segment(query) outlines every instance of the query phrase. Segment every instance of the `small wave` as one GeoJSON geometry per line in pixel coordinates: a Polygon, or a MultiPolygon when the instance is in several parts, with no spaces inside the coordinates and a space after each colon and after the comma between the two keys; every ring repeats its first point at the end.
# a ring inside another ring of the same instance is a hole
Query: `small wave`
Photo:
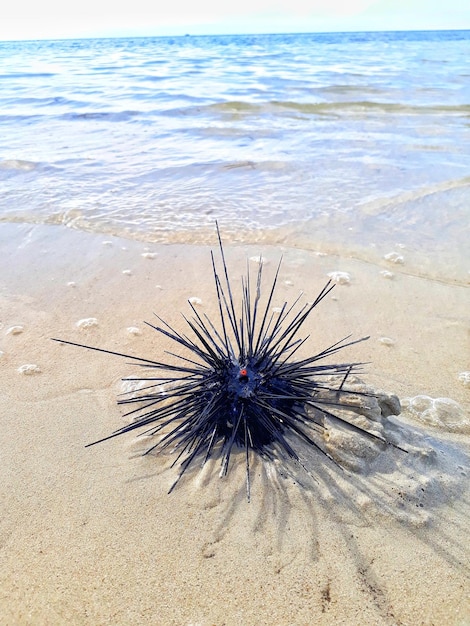
{"type": "Polygon", "coordinates": [[[10,80],[16,78],[49,78],[55,76],[55,73],[45,72],[36,73],[32,72],[12,72],[10,73],[0,74],[0,79],[10,80]]]}
{"type": "MultiPolygon", "coordinates": [[[[402,205],[424,199],[429,196],[460,189],[465,188],[470,186],[470,176],[464,176],[464,177],[427,185],[408,191],[403,191],[398,194],[372,201],[366,200],[358,205],[361,209],[361,211],[370,215],[390,215],[392,211],[398,210],[402,205]]],[[[425,220],[429,220],[429,216],[425,215],[425,220]]]]}
{"type": "Polygon", "coordinates": [[[40,115],[36,114],[32,115],[23,114],[16,114],[14,115],[0,115],[0,124],[4,124],[9,125],[13,124],[15,122],[21,122],[19,123],[25,122],[30,123],[36,120],[40,121],[46,117],[45,115],[40,115]]]}
{"type": "Polygon", "coordinates": [[[32,171],[38,168],[40,164],[35,162],[24,160],[11,159],[9,160],[0,161],[0,169],[7,170],[12,170],[22,172],[27,172],[32,171]]]}
{"type": "Polygon", "coordinates": [[[228,101],[190,107],[165,110],[162,114],[175,116],[186,115],[200,115],[206,112],[213,114],[225,114],[247,116],[262,116],[268,114],[280,114],[292,112],[303,115],[333,116],[346,115],[357,115],[374,113],[387,115],[391,114],[400,115],[436,115],[445,114],[470,116],[470,104],[450,105],[416,105],[393,102],[383,102],[367,100],[357,100],[338,102],[304,102],[273,100],[262,103],[235,101],[228,101]]]}
{"type": "Polygon", "coordinates": [[[338,85],[333,85],[319,88],[314,90],[321,94],[337,94],[341,95],[346,94],[370,94],[381,95],[387,93],[382,89],[370,86],[361,85],[337,84],[338,85]]]}
{"type": "Polygon", "coordinates": [[[356,101],[352,101],[328,103],[301,103],[286,101],[274,101],[269,104],[287,109],[293,109],[303,113],[320,114],[339,113],[344,112],[349,113],[374,112],[388,114],[392,113],[397,114],[417,114],[421,115],[432,114],[470,114],[470,105],[413,105],[409,104],[380,102],[365,100],[360,100],[356,101]]]}
{"type": "Polygon", "coordinates": [[[75,120],[79,121],[88,120],[124,121],[127,121],[133,117],[140,115],[140,111],[129,110],[129,111],[112,112],[100,111],[87,111],[81,113],[77,112],[66,113],[61,116],[61,119],[71,121],[75,120]]]}
{"type": "Polygon", "coordinates": [[[58,106],[69,107],[81,107],[90,106],[90,102],[67,98],[59,96],[52,97],[50,96],[41,98],[39,97],[30,96],[26,97],[17,97],[4,100],[2,103],[16,107],[20,107],[26,105],[34,105],[40,107],[58,106]]]}
{"type": "Polygon", "coordinates": [[[142,82],[161,82],[169,79],[170,78],[166,75],[159,76],[157,75],[146,75],[139,77],[139,81],[142,82]]]}

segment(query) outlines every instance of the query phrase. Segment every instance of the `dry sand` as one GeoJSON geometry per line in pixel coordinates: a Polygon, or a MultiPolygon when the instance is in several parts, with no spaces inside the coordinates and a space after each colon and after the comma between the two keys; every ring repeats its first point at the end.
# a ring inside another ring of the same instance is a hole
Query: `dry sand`
{"type": "MultiPolygon", "coordinates": [[[[408,275],[391,263],[392,278],[380,273],[385,268],[346,258],[285,249],[276,307],[305,290],[307,300],[315,296],[331,272],[347,273],[336,276],[340,284],[309,320],[309,351],[316,351],[352,332],[357,337],[370,333],[371,339],[348,350],[344,359],[371,361],[364,378],[370,386],[398,395],[408,409],[388,425],[396,440],[409,448],[408,455],[392,448],[369,455],[360,448],[358,466],[342,474],[314,455],[310,461],[316,480],[304,480],[295,474],[282,478],[261,460],[254,463],[251,504],[246,502],[243,459],[236,457],[227,479],[219,479],[216,465],[189,474],[169,496],[166,492],[174,477],[167,457],[140,457],[141,443],[131,434],[85,450],[84,445],[113,431],[125,422],[114,401],[122,388],[121,377],[134,373],[131,364],[122,359],[50,342],[52,336],[152,358],[170,346],[142,322],[156,312],[176,327],[185,324],[178,311],[188,312],[187,297],[199,298],[201,311],[216,314],[208,248],[182,245],[152,246],[62,228],[2,224],[0,231],[3,261],[0,282],[1,417],[0,624],[17,624],[300,625],[470,625],[469,494],[469,389],[464,372],[469,371],[468,289],[408,275]]],[[[243,274],[247,260],[261,251],[250,246],[226,247],[227,262],[234,277],[243,274]]],[[[273,272],[281,250],[263,246],[267,273],[273,272]]]]}

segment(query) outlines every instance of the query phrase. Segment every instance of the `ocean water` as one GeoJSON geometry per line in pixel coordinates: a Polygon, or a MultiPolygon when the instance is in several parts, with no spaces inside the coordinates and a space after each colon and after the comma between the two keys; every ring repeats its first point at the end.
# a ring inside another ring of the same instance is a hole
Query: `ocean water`
{"type": "Polygon", "coordinates": [[[7,42],[0,43],[0,221],[52,224],[155,242],[204,242],[213,237],[215,218],[219,220],[227,240],[269,243],[344,254],[382,264],[390,252],[400,271],[462,284],[469,280],[470,161],[470,31],[352,33],[7,42]]]}

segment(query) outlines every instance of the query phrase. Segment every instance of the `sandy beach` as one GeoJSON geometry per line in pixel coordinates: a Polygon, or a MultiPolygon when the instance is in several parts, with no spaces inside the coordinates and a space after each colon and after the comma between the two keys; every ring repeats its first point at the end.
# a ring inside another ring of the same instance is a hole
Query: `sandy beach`
{"type": "Polygon", "coordinates": [[[334,291],[308,320],[306,352],[315,352],[349,334],[370,339],[345,351],[345,359],[368,362],[363,378],[370,387],[399,396],[404,410],[389,426],[409,452],[388,449],[362,461],[357,470],[341,474],[314,456],[315,478],[302,483],[290,477],[283,478],[260,460],[254,462],[251,503],[246,502],[243,454],[236,455],[228,477],[219,479],[217,462],[185,477],[170,495],[166,495],[175,475],[167,455],[141,457],[143,442],[132,434],[86,449],[85,445],[114,431],[125,423],[115,397],[122,392],[122,378],[135,372],[127,360],[51,342],[51,336],[154,359],[170,346],[145,323],[155,312],[176,328],[185,328],[180,312],[189,313],[188,298],[200,298],[200,310],[215,318],[217,312],[210,261],[210,246],[154,245],[52,226],[1,224],[0,231],[3,262],[0,283],[1,416],[0,625],[147,624],[188,626],[277,625],[383,625],[463,626],[470,625],[470,492],[468,486],[470,417],[469,380],[468,288],[411,275],[391,258],[377,265],[341,256],[289,248],[226,245],[227,263],[234,280],[245,272],[246,259],[263,253],[268,278],[284,255],[275,305],[294,300],[301,290],[311,300],[334,272],[343,272],[334,291]]]}

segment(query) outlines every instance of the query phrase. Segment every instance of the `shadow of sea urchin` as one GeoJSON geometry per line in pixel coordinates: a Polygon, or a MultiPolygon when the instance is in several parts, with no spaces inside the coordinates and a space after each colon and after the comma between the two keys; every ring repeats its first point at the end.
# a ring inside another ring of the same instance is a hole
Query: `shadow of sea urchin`
{"type": "Polygon", "coordinates": [[[199,458],[203,466],[211,456],[218,455],[221,460],[221,476],[227,474],[232,450],[241,448],[245,451],[247,499],[250,499],[250,449],[269,461],[278,458],[303,465],[295,446],[295,441],[306,443],[316,452],[337,464],[325,448],[322,437],[327,429],[324,418],[330,418],[345,425],[360,435],[385,444],[391,443],[339,414],[335,409],[349,408],[348,394],[358,395],[357,391],[348,391],[346,384],[348,377],[360,368],[361,363],[323,364],[323,360],[334,355],[344,348],[363,341],[369,337],[349,341],[349,336],[310,357],[297,360],[293,357],[308,337],[298,339],[298,332],[313,310],[335,287],[329,280],[314,301],[303,305],[299,303],[301,295],[290,305],[285,302],[279,312],[273,313],[271,307],[280,269],[279,263],[266,302],[261,306],[262,262],[252,285],[249,269],[242,279],[241,308],[237,309],[229,278],[218,225],[217,230],[222,269],[219,274],[213,252],[211,258],[219,312],[217,326],[205,315],[200,315],[190,301],[193,317],[183,316],[192,333],[192,337],[177,331],[156,315],[161,325],[146,324],[188,350],[187,357],[167,352],[178,359],[179,364],[175,365],[58,339],[54,341],[124,357],[136,361],[138,366],[155,369],[157,376],[125,379],[145,384],[138,393],[127,393],[117,403],[133,407],[126,415],[134,417],[131,423],[88,445],[92,445],[137,429],[147,428],[142,434],[159,436],[156,442],[145,453],[171,449],[177,456],[172,465],[180,464],[178,477],[170,489],[170,493],[190,465],[199,458]],[[161,391],[161,384],[170,384],[171,390],[166,393],[161,391]]]}

